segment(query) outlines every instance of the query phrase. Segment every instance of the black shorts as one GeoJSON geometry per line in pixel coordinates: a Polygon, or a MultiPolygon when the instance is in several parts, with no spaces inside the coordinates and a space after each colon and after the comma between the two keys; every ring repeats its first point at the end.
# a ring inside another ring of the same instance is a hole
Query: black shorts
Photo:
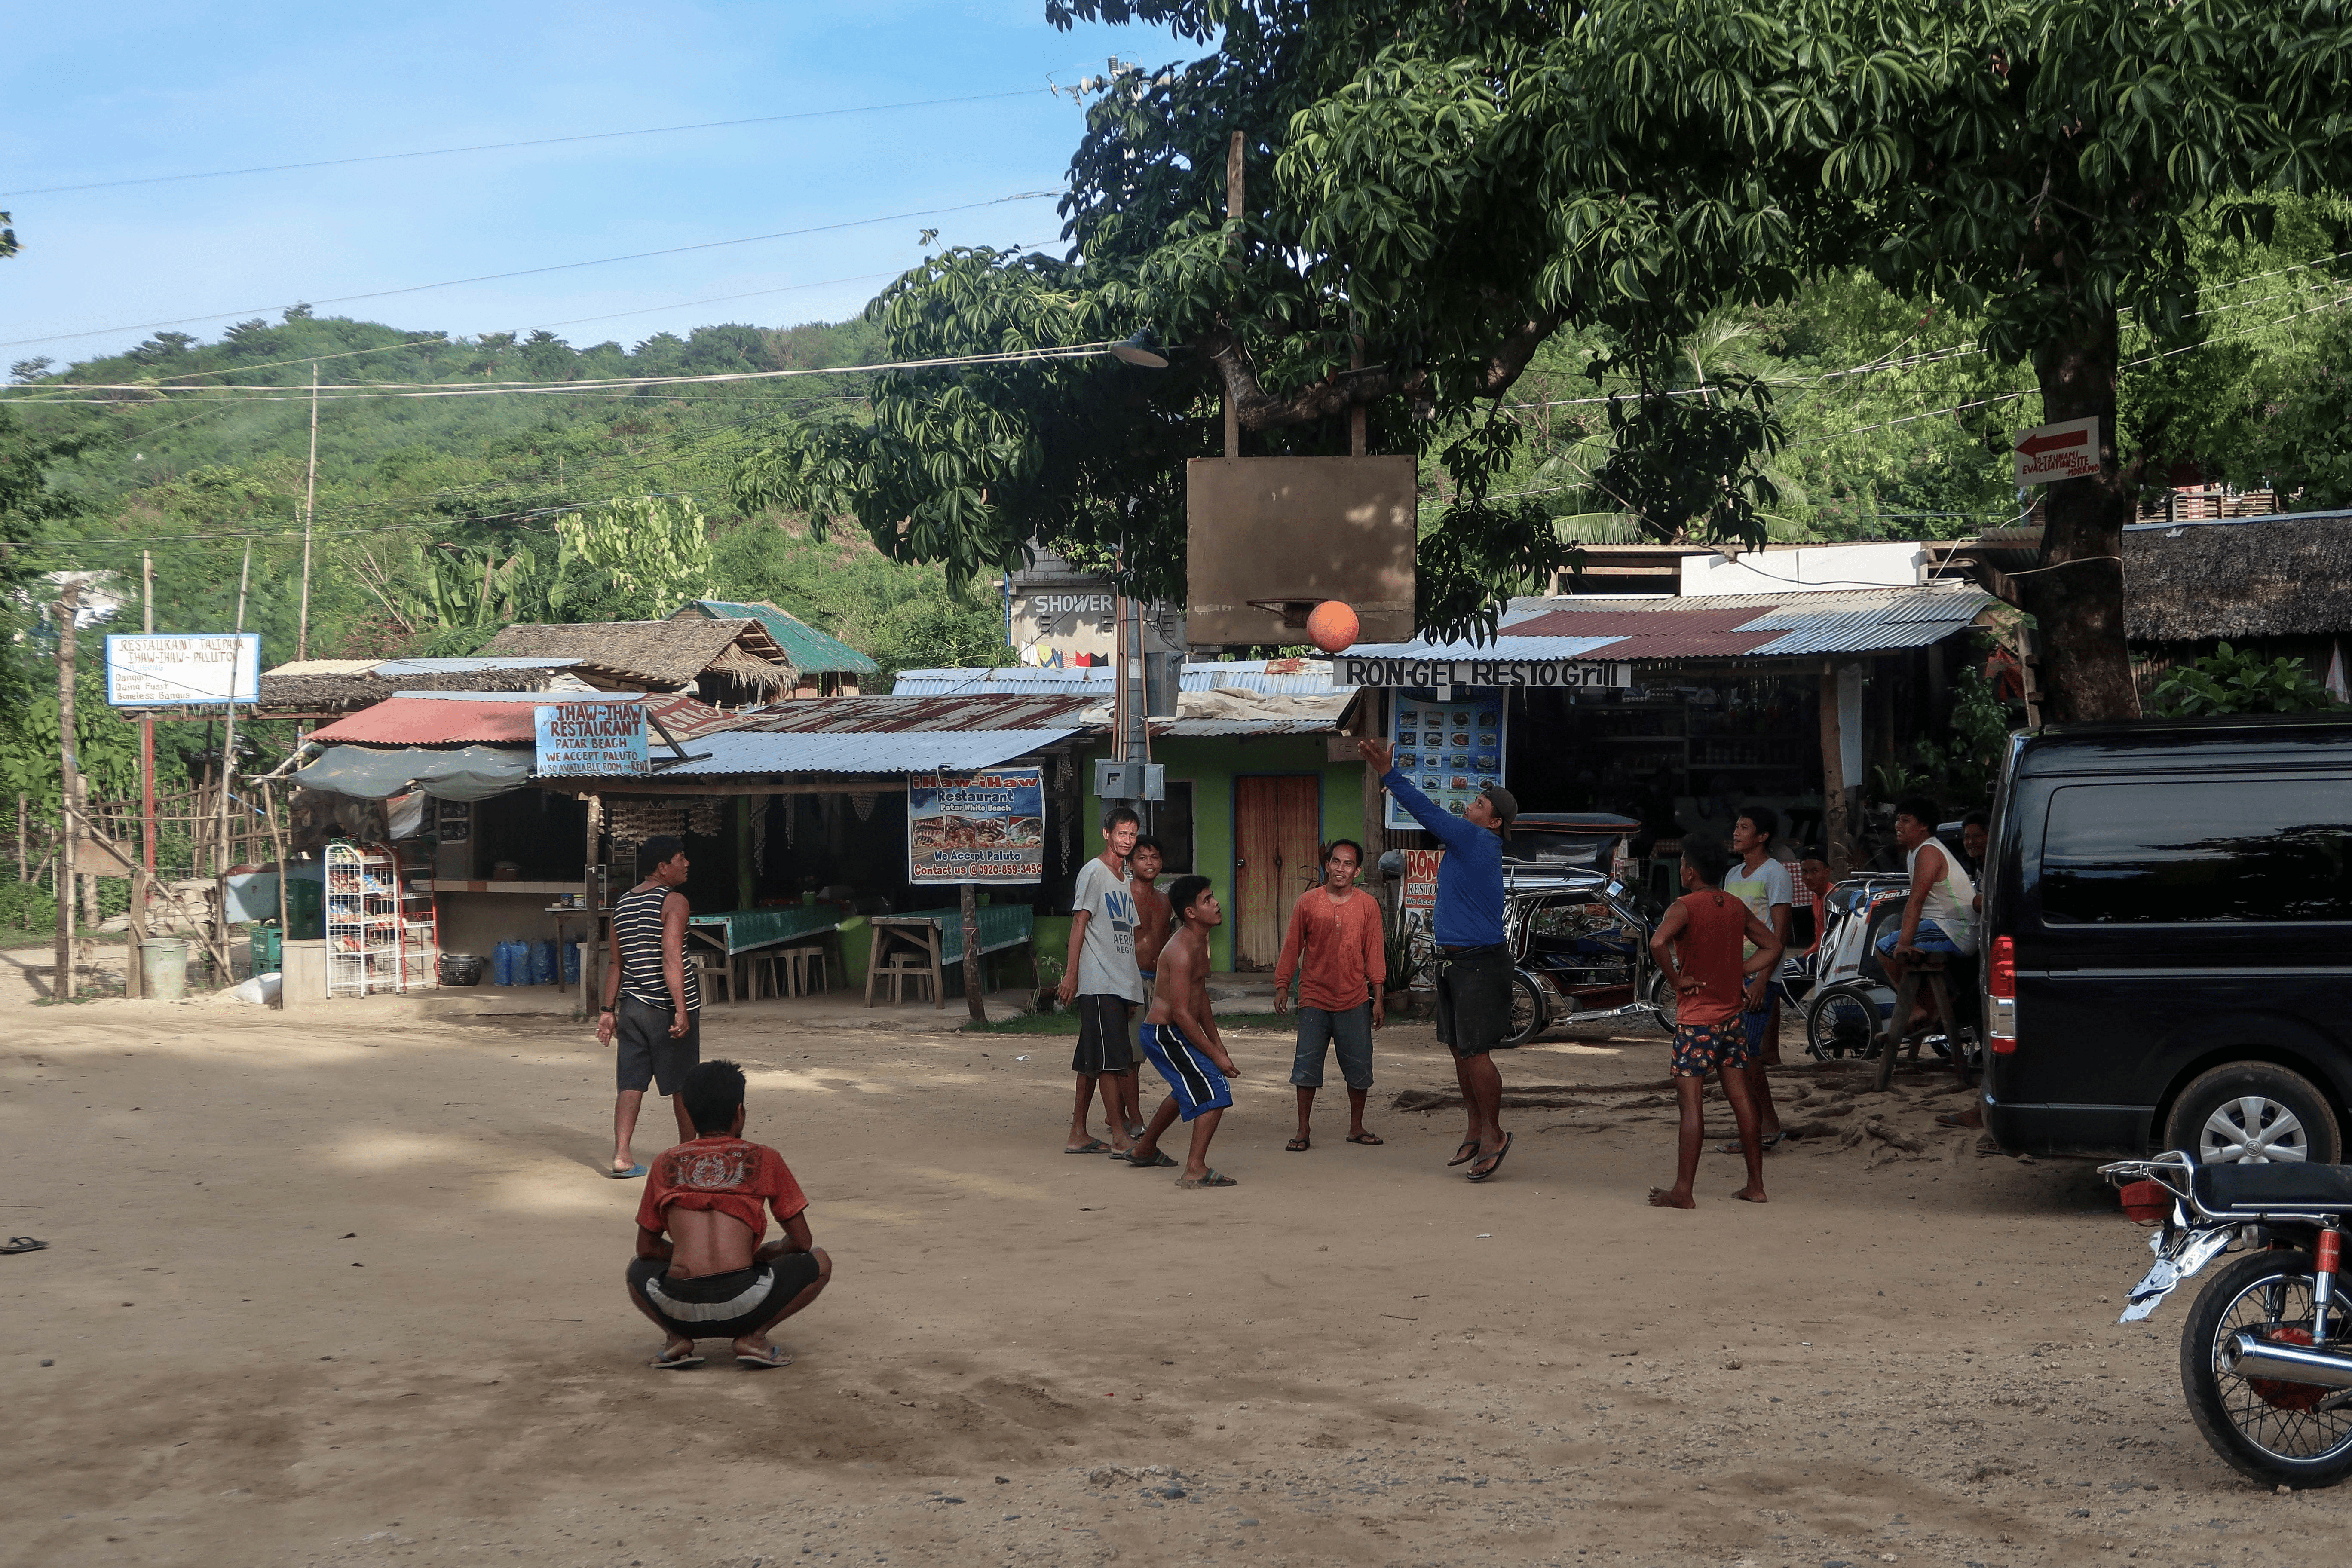
{"type": "Polygon", "coordinates": [[[1136,1070],[1136,1045],[1129,1031],[1129,1001],[1111,994],[1079,994],[1074,1002],[1080,1019],[1080,1032],[1072,1062],[1072,1071],[1083,1075],[1121,1074],[1136,1070]]]}
{"type": "Polygon", "coordinates": [[[687,1279],[667,1279],[668,1261],[643,1257],[632,1260],[626,1275],[630,1295],[651,1309],[668,1331],[686,1339],[741,1339],[761,1331],[783,1307],[819,1278],[819,1266],[813,1253],[793,1253],[739,1270],[687,1279]]]}
{"type": "Polygon", "coordinates": [[[643,1091],[651,1084],[656,1084],[662,1097],[676,1095],[687,1073],[699,1062],[699,1009],[689,1009],[688,1029],[684,1037],[674,1038],[667,1033],[674,1017],[674,1011],[625,994],[616,999],[616,1084],[620,1091],[643,1091]]]}
{"type": "Polygon", "coordinates": [[[1484,1054],[1495,1048],[1510,1029],[1513,963],[1506,948],[1500,944],[1454,956],[1439,954],[1435,983],[1436,1037],[1458,1057],[1484,1054]]]}

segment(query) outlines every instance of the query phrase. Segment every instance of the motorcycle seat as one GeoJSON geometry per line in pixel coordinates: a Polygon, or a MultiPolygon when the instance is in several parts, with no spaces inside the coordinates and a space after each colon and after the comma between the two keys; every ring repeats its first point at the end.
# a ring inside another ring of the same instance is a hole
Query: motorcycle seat
{"type": "Polygon", "coordinates": [[[2207,1210],[2259,1212],[2278,1209],[2336,1209],[2352,1211],[2352,1166],[2298,1162],[2265,1163],[2240,1163],[2201,1165],[2196,1170],[2191,1188],[2207,1210]]]}

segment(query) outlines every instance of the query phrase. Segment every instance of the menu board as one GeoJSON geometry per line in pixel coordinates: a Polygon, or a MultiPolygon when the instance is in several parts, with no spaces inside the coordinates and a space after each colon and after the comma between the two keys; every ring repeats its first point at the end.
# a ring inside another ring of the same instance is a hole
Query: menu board
{"type": "MultiPolygon", "coordinates": [[[[1505,693],[1496,691],[1444,702],[1419,691],[1399,691],[1391,702],[1388,738],[1395,748],[1394,767],[1439,806],[1459,816],[1485,785],[1503,783],[1506,729],[1505,693]]],[[[1391,794],[1388,802],[1386,826],[1391,829],[1414,829],[1418,826],[1391,794]]]]}
{"type": "Polygon", "coordinates": [[[909,775],[908,784],[909,880],[915,886],[972,883],[1037,883],[1043,880],[1045,846],[1043,768],[999,768],[977,773],[909,775]]]}

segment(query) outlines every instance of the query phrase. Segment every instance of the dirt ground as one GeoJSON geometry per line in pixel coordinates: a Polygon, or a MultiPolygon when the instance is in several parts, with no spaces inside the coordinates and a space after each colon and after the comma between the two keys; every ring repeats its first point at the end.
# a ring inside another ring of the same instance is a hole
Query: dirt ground
{"type": "Polygon", "coordinates": [[[751,1135],[785,1152],[838,1269],[830,1293],[782,1332],[791,1369],[646,1370],[657,1339],[622,1297],[638,1184],[602,1180],[612,1066],[586,1031],[555,1017],[260,1011],[222,1002],[34,1007],[23,997],[0,1052],[0,1231],[45,1237],[48,1250],[0,1259],[5,1563],[505,1563],[713,1568],[796,1563],[1816,1564],[2337,1562],[2347,1498],[2275,1495],[2238,1479],[2194,1433],[2175,1372],[2182,1299],[2145,1326],[2113,1321],[2147,1254],[2084,1163],[2015,1161],[1931,1124],[1949,1079],[1901,1079],[1892,1098],[1846,1092],[1846,1068],[1788,1068],[1778,1092],[1818,1134],[1770,1156],[1769,1207],[1730,1203],[1738,1160],[1709,1155],[1695,1214],[1653,1211],[1643,1194],[1672,1173],[1664,1040],[1560,1038],[1504,1057],[1519,1145],[1485,1187],[1445,1170],[1460,1112],[1396,1110],[1397,1095],[1440,1096],[1452,1077],[1425,1025],[1384,1034],[1371,1123],[1385,1147],[1348,1147],[1335,1072],[1313,1151],[1289,1154],[1288,1039],[1262,1030],[1230,1040],[1245,1075],[1213,1156],[1238,1188],[1182,1194],[1168,1176],[1060,1152],[1070,1088],[1066,1038],[941,1035],[710,1016],[705,1047],[750,1070],[751,1135]]]}

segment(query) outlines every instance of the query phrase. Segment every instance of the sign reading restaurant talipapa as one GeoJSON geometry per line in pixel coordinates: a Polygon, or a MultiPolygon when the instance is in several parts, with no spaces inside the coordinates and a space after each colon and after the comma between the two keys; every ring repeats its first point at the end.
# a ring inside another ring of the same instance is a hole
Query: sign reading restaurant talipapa
{"type": "Polygon", "coordinates": [[[534,705],[535,773],[540,776],[643,774],[651,773],[646,710],[640,698],[534,705]]]}
{"type": "Polygon", "coordinates": [[[909,775],[908,781],[909,882],[915,886],[970,883],[1036,883],[1042,881],[1045,854],[1043,768],[1028,767],[909,775]]]}
{"type": "Polygon", "coordinates": [[[1631,663],[1594,659],[1443,659],[1342,655],[1333,659],[1332,680],[1335,688],[1366,686],[1390,688],[1431,689],[1448,685],[1478,688],[1513,687],[1563,689],[1631,687],[1631,663]]]}
{"type": "Polygon", "coordinates": [[[257,702],[260,642],[258,633],[217,634],[110,634],[105,638],[108,704],[132,708],[257,702]]]}

